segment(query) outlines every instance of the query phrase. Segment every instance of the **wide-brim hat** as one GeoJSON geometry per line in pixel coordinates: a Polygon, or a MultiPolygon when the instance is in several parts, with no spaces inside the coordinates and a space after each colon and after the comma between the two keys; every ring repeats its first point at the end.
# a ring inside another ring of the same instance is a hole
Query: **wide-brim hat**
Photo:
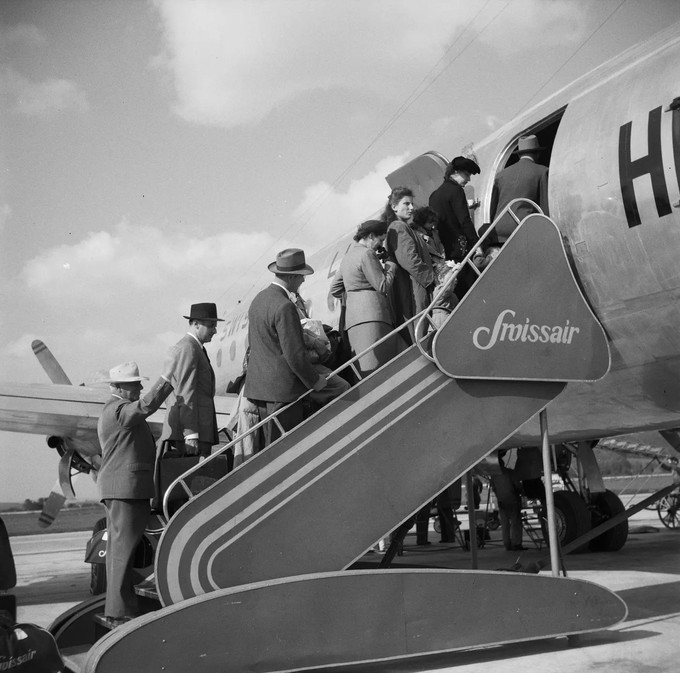
{"type": "Polygon", "coordinates": [[[314,269],[310,266],[306,264],[305,255],[303,250],[295,248],[283,250],[276,255],[276,260],[268,265],[268,270],[273,273],[282,274],[291,274],[308,275],[314,273],[314,269]]]}
{"type": "Polygon", "coordinates": [[[200,303],[191,305],[190,316],[182,316],[186,319],[191,320],[216,321],[225,321],[217,317],[217,309],[215,303],[200,303]]]}
{"type": "Polygon", "coordinates": [[[148,377],[140,376],[138,366],[136,362],[127,362],[114,367],[109,370],[109,378],[104,382],[111,383],[117,383],[138,382],[144,380],[148,380],[148,377]]]}
{"type": "Polygon", "coordinates": [[[542,151],[547,148],[540,146],[537,136],[533,135],[528,136],[520,137],[518,141],[518,146],[514,153],[521,154],[542,151]]]}
{"type": "Polygon", "coordinates": [[[461,156],[457,156],[450,162],[450,166],[452,170],[457,171],[465,171],[471,174],[480,174],[480,168],[478,164],[473,160],[466,157],[461,156]]]}

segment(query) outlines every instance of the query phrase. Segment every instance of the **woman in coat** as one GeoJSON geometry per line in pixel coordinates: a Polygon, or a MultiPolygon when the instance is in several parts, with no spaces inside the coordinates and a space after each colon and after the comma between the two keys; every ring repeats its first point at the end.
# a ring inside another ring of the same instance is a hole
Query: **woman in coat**
{"type": "MultiPolygon", "coordinates": [[[[435,274],[431,258],[424,241],[412,228],[412,216],[414,208],[412,191],[405,187],[396,187],[391,193],[383,215],[383,220],[390,223],[388,227],[385,246],[390,259],[395,260],[398,266],[394,281],[393,300],[396,325],[403,324],[426,308],[430,303],[435,282],[435,274]]],[[[408,331],[401,332],[408,343],[414,343],[415,323],[411,322],[408,326],[408,331]]]]}
{"type": "MultiPolygon", "coordinates": [[[[388,299],[397,266],[392,262],[381,263],[376,252],[383,244],[387,228],[386,223],[376,220],[370,220],[360,224],[354,237],[354,242],[343,259],[331,285],[331,294],[339,299],[346,292],[345,328],[353,357],[362,352],[393,330],[393,317],[388,299]]],[[[391,359],[396,353],[395,338],[381,344],[359,359],[357,364],[362,376],[369,374],[391,359]]]]}

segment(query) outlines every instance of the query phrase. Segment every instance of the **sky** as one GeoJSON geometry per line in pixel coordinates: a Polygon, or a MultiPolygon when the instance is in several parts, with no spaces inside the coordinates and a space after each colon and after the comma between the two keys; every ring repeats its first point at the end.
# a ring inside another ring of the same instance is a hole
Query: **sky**
{"type": "MultiPolygon", "coordinates": [[[[44,340],[74,383],[91,381],[96,371],[136,359],[143,374],[156,378],[168,348],[186,331],[183,317],[194,302],[215,301],[220,313],[235,308],[279,250],[293,245],[311,252],[350,230],[384,204],[389,191],[384,176],[417,154],[435,149],[451,159],[466,145],[480,141],[522,111],[613,56],[680,20],[678,0],[249,0],[0,0],[0,381],[49,382],[29,348],[33,338],[44,340]]],[[[0,432],[0,502],[45,495],[56,478],[56,457],[40,437],[0,432]]]]}

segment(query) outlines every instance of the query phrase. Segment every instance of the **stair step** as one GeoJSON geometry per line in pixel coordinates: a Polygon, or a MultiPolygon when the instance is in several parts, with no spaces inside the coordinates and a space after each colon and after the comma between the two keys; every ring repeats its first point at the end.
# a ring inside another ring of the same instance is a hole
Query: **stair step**
{"type": "Polygon", "coordinates": [[[68,670],[72,673],[79,673],[83,668],[86,657],[90,647],[86,645],[77,645],[79,646],[67,647],[60,650],[61,656],[68,670]]]}
{"type": "Polygon", "coordinates": [[[148,578],[134,587],[135,592],[138,596],[158,601],[159,600],[154,577],[148,578]]]}
{"type": "Polygon", "coordinates": [[[111,630],[116,627],[120,625],[119,623],[113,624],[110,618],[106,616],[102,613],[98,613],[93,615],[92,620],[98,625],[103,627],[108,630],[111,630]]]}

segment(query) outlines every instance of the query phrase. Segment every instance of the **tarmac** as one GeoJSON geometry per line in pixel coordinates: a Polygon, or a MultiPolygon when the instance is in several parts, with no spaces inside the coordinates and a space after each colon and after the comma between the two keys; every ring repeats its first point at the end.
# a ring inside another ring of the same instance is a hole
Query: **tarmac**
{"type": "MultiPolygon", "coordinates": [[[[614,673],[652,673],[678,670],[678,644],[680,640],[680,530],[665,529],[653,511],[645,510],[630,519],[630,532],[626,545],[618,552],[573,554],[565,557],[564,564],[568,576],[595,582],[616,592],[628,605],[628,619],[611,629],[579,636],[576,647],[565,638],[555,638],[355,667],[329,668],[325,671],[416,673],[455,671],[459,673],[535,671],[545,673],[602,671],[614,673]]],[[[89,597],[90,566],[84,563],[84,551],[89,532],[12,537],[11,542],[17,569],[17,587],[11,592],[17,596],[18,620],[47,626],[64,610],[89,597]]],[[[471,568],[471,553],[458,544],[441,544],[437,533],[430,529],[430,546],[416,546],[414,534],[407,535],[402,556],[396,558],[392,567],[407,565],[467,569],[471,568]]],[[[500,531],[492,531],[483,548],[478,550],[478,568],[485,570],[511,569],[515,563],[526,564],[545,560],[550,555],[546,547],[535,544],[525,536],[526,551],[508,553],[502,545],[500,531]]],[[[381,556],[369,552],[362,561],[366,565],[378,565],[381,556]]],[[[550,574],[549,565],[541,572],[550,574]]]]}

